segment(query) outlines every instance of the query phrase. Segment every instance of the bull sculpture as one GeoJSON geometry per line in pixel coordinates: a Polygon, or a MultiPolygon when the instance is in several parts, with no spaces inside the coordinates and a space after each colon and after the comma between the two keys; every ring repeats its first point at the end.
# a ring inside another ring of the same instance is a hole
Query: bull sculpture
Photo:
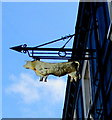
{"type": "Polygon", "coordinates": [[[78,72],[79,70],[79,62],[75,61],[68,62],[56,63],[48,63],[37,60],[35,61],[27,61],[25,65],[23,66],[27,69],[31,69],[34,70],[37,76],[40,76],[40,81],[44,81],[47,82],[47,79],[48,75],[52,75],[61,77],[62,76],[66,75],[67,74],[71,77],[71,81],[70,79],[71,83],[74,79],[76,82],[79,76],[78,72]]]}

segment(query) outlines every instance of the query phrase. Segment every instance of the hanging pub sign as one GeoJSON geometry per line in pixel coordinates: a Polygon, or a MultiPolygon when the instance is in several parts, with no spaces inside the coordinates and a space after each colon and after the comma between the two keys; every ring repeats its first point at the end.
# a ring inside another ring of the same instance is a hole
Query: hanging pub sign
{"type": "Polygon", "coordinates": [[[46,83],[48,75],[52,75],[59,76],[57,77],[63,76],[67,74],[71,77],[71,83],[74,79],[76,81],[80,78],[79,69],[79,65],[80,65],[78,61],[80,60],[84,60],[95,59],[95,57],[91,57],[90,53],[93,53],[97,50],[89,49],[81,49],[65,48],[65,47],[70,40],[76,35],[75,34],[69,35],[46,43],[33,47],[27,47],[27,45],[26,44],[13,47],[9,48],[18,52],[25,53],[26,53],[31,57],[33,58],[33,61],[27,61],[25,65],[24,66],[25,68],[34,70],[36,74],[36,75],[40,76],[40,81],[45,81],[46,83]],[[67,40],[64,45],[60,48],[40,48],[43,46],[56,42],[63,40],[65,40],[66,38],[67,40]],[[63,60],[67,60],[70,62],[53,63],[48,63],[40,61],[42,59],[54,59],[63,60]],[[74,51],[77,53],[79,52],[83,55],[73,57],[72,54],[73,50],[74,51]],[[87,54],[88,56],[85,55],[87,54]]]}

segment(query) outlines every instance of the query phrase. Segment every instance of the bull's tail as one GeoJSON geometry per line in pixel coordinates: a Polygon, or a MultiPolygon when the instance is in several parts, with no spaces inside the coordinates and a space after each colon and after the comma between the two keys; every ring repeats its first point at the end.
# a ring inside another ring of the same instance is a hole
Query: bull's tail
{"type": "Polygon", "coordinates": [[[75,62],[78,64],[77,69],[79,70],[80,63],[77,61],[75,62]]]}
{"type": "Polygon", "coordinates": [[[73,61],[73,65],[75,68],[77,72],[79,69],[80,63],[77,61],[73,61]]]}

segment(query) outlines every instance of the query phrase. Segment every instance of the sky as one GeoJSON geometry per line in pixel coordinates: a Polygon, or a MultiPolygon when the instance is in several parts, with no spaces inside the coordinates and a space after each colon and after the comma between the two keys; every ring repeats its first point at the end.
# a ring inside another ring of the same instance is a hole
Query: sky
{"type": "MultiPolygon", "coordinates": [[[[26,44],[29,46],[36,46],[52,40],[57,39],[63,36],[75,33],[75,27],[78,9],[78,3],[76,2],[48,2],[35,2],[37,3],[29,2],[31,3],[25,2],[3,2],[2,5],[2,118],[61,118],[63,110],[67,79],[67,76],[61,77],[49,76],[47,83],[43,82],[39,82],[39,77],[31,70],[23,68],[24,63],[25,65],[25,60],[32,60],[27,54],[19,53],[15,51],[10,50],[9,48],[17,45],[26,44]]],[[[44,47],[62,47],[65,41],[61,41],[54,44],[49,45],[44,47]]],[[[49,60],[41,60],[47,62],[63,62],[65,61],[49,60]]],[[[70,43],[66,46],[72,48],[73,38],[70,43]]]]}

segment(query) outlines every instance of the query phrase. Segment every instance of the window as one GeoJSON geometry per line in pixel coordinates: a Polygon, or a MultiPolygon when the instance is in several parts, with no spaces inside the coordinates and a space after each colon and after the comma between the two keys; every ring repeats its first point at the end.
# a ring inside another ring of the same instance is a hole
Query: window
{"type": "Polygon", "coordinates": [[[92,103],[92,97],[91,86],[90,71],[90,66],[89,61],[85,60],[82,73],[82,90],[83,98],[84,112],[84,117],[87,118],[88,117],[88,113],[91,105],[92,103]]]}

